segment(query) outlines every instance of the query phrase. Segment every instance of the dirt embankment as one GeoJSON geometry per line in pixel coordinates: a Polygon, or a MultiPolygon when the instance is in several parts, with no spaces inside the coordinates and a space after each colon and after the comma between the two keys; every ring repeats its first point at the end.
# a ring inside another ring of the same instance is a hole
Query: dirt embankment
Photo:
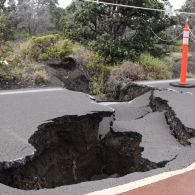
{"type": "MultiPolygon", "coordinates": [[[[179,78],[180,76],[181,62],[182,64],[181,60],[182,56],[181,58],[181,54],[177,54],[179,55],[175,57],[175,63],[172,68],[173,78],[179,78]]],[[[195,73],[195,53],[191,53],[189,54],[188,65],[188,73],[193,74],[191,75],[192,77],[195,73]]]]}
{"type": "Polygon", "coordinates": [[[46,79],[41,77],[41,75],[34,79],[27,76],[26,80],[20,77],[14,77],[10,79],[1,78],[1,75],[0,78],[0,89],[9,89],[30,88],[51,87],[64,87],[71,90],[75,91],[79,91],[87,93],[90,93],[89,85],[89,81],[88,80],[84,74],[79,68],[76,62],[73,58],[69,57],[62,62],[49,62],[45,64],[37,64],[38,67],[42,69],[45,73],[47,77],[46,79]]]}

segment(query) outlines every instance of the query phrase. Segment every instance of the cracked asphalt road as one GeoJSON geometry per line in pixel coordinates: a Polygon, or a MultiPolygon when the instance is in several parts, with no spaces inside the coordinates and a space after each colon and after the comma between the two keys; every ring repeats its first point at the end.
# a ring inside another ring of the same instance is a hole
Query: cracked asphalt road
{"type": "MultiPolygon", "coordinates": [[[[179,82],[179,80],[165,80],[160,81],[145,81],[135,82],[138,84],[145,85],[147,86],[154,87],[162,89],[167,89],[180,92],[192,94],[192,95],[195,94],[195,88],[180,88],[171,86],[170,83],[175,82],[179,82]]],[[[195,79],[189,79],[188,78],[187,83],[190,83],[195,84],[195,79]]]]}
{"type": "MultiPolygon", "coordinates": [[[[28,143],[27,141],[30,136],[35,131],[37,126],[47,120],[64,115],[69,115],[73,114],[80,115],[96,111],[112,111],[113,107],[116,112],[116,120],[113,128],[117,131],[128,131],[126,130],[137,131],[143,135],[142,145],[145,149],[142,155],[146,158],[151,159],[158,162],[160,160],[171,160],[175,155],[177,156],[175,160],[171,161],[163,168],[157,169],[142,173],[133,173],[120,178],[112,178],[96,181],[86,182],[74,185],[63,186],[53,189],[44,189],[37,191],[24,191],[0,184],[0,194],[31,195],[55,195],[68,194],[75,195],[84,194],[124,184],[154,175],[167,171],[180,169],[189,165],[195,161],[195,140],[193,137],[190,141],[192,146],[181,146],[173,136],[169,133],[169,129],[163,117],[163,113],[152,113],[148,106],[148,99],[147,95],[140,97],[129,103],[121,103],[110,105],[109,107],[96,104],[86,95],[81,93],[60,89],[56,90],[43,92],[39,91],[31,94],[27,89],[25,93],[21,91],[12,91],[8,92],[4,91],[0,92],[0,107],[1,111],[0,120],[0,161],[6,161],[15,160],[25,155],[31,154],[34,150],[28,143]],[[162,126],[158,129],[158,125],[162,126]],[[158,148],[154,146],[158,144],[158,148]],[[162,141],[160,138],[162,135],[162,141]]],[[[160,88],[171,88],[177,91],[191,92],[191,96],[195,93],[195,89],[179,89],[170,87],[168,82],[156,83],[142,82],[142,84],[160,88]]],[[[194,117],[193,113],[195,108],[191,108],[192,112],[188,117],[183,119],[183,123],[187,119],[191,121],[194,117]]],[[[190,106],[190,102],[194,105],[194,99],[190,97],[187,101],[190,106]]],[[[172,99],[177,100],[178,94],[174,93],[171,98],[172,99]]],[[[181,107],[178,112],[183,111],[181,107]]],[[[173,103],[173,107],[178,105],[173,103]]]]}
{"type": "Polygon", "coordinates": [[[4,91],[0,92],[0,108],[1,112],[0,119],[0,161],[12,161],[34,153],[34,147],[28,144],[28,140],[31,136],[36,131],[38,126],[52,119],[63,116],[68,115],[85,115],[89,113],[101,111],[111,111],[111,109],[107,107],[97,104],[91,100],[89,96],[83,93],[75,92],[64,89],[57,89],[33,90],[4,91]]]}

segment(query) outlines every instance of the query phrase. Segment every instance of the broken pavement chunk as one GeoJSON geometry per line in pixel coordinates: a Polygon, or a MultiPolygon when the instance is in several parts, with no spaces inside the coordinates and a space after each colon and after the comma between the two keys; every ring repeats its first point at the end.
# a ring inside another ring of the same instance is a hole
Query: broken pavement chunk
{"type": "Polygon", "coordinates": [[[190,143],[188,139],[195,136],[195,122],[194,118],[195,108],[195,100],[193,95],[170,91],[159,91],[155,90],[152,94],[150,100],[150,105],[154,112],[155,111],[164,111],[166,119],[172,133],[178,140],[181,144],[185,145],[189,145],[190,143]]]}

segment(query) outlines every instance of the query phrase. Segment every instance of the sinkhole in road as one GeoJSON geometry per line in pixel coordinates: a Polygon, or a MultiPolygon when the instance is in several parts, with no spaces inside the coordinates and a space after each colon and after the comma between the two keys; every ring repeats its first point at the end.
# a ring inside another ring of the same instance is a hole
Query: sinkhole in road
{"type": "Polygon", "coordinates": [[[108,112],[100,112],[96,113],[93,113],[82,116],[66,116],[54,119],[47,123],[40,125],[37,130],[29,139],[29,143],[35,147],[36,151],[34,155],[25,157],[24,159],[12,162],[0,162],[0,183],[19,189],[30,190],[36,190],[44,188],[55,188],[55,187],[67,185],[113,177],[120,177],[133,172],[142,172],[165,166],[166,161],[155,163],[143,158],[141,154],[143,149],[140,145],[142,137],[141,135],[135,132],[124,132],[126,133],[115,132],[110,128],[104,138],[100,139],[98,132],[100,123],[104,117],[112,117],[114,113],[108,112]]]}

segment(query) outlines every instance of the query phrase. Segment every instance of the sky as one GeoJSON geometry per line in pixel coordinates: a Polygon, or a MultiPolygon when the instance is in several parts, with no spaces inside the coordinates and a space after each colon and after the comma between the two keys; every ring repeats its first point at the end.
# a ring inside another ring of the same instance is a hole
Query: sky
{"type": "MultiPolygon", "coordinates": [[[[181,6],[185,3],[185,0],[170,0],[170,2],[174,7],[174,9],[178,9],[182,7],[181,6]]],[[[65,0],[67,1],[69,0],[65,0]]],[[[64,0],[62,0],[62,1],[63,1],[64,0]]]]}
{"type": "MultiPolygon", "coordinates": [[[[174,9],[178,9],[182,6],[185,1],[186,0],[170,0],[171,3],[174,7],[174,9]]],[[[65,7],[70,4],[72,0],[59,0],[60,6],[65,7]]]]}
{"type": "Polygon", "coordinates": [[[58,0],[61,7],[66,7],[68,5],[73,1],[71,0],[58,0]]]}

